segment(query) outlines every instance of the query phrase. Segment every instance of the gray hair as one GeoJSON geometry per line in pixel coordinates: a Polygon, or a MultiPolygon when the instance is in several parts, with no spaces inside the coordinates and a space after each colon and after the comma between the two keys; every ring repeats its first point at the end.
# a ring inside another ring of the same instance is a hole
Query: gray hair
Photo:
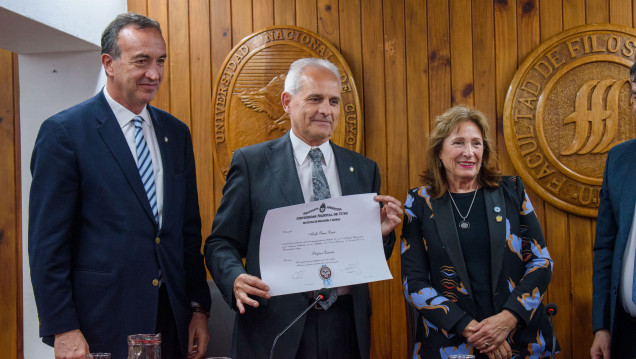
{"type": "Polygon", "coordinates": [[[131,25],[135,25],[137,29],[153,28],[157,30],[161,33],[160,25],[157,21],[145,16],[131,12],[118,15],[105,29],[102,34],[101,41],[101,54],[107,54],[117,61],[121,55],[121,50],[117,41],[118,36],[121,30],[127,26],[131,25]]]}
{"type": "Polygon", "coordinates": [[[301,86],[300,77],[304,69],[308,67],[315,67],[324,68],[332,72],[340,82],[340,76],[338,68],[334,64],[327,60],[318,58],[301,58],[292,63],[286,76],[284,90],[293,96],[301,90],[301,86]]]}

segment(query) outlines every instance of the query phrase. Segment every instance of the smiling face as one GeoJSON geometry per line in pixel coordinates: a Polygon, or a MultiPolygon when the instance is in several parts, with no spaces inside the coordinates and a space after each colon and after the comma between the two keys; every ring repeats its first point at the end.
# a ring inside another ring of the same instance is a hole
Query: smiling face
{"type": "Polygon", "coordinates": [[[107,82],[107,91],[112,98],[132,112],[137,114],[154,98],[158,90],[164,74],[164,65],[166,57],[166,45],[159,31],[153,28],[138,29],[133,24],[123,28],[118,34],[117,43],[121,50],[121,55],[118,59],[114,59],[108,54],[102,54],[102,62],[108,77],[107,82]]]}
{"type": "Polygon", "coordinates": [[[281,97],[284,110],[290,115],[292,129],[295,135],[311,146],[317,146],[329,140],[338,123],[341,99],[341,89],[339,79],[330,71],[325,68],[313,66],[308,66],[302,72],[300,79],[301,89],[294,95],[284,91],[281,97]]]}
{"type": "Polygon", "coordinates": [[[439,157],[443,165],[448,183],[451,192],[474,191],[477,187],[477,177],[481,168],[484,145],[482,134],[478,126],[472,120],[467,120],[459,123],[457,127],[444,139],[439,157]]]}

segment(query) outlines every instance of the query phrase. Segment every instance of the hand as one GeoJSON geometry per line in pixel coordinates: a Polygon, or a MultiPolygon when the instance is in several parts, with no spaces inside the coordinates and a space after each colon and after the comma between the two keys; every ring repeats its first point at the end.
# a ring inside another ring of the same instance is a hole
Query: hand
{"type": "Polygon", "coordinates": [[[605,329],[600,329],[595,332],[595,334],[592,346],[590,350],[590,355],[592,359],[610,359],[610,344],[611,336],[609,330],[605,329]]]}
{"type": "Polygon", "coordinates": [[[381,222],[381,226],[382,236],[385,237],[389,235],[393,229],[400,223],[403,214],[401,202],[391,196],[385,195],[376,195],[373,199],[379,202],[383,202],[383,206],[380,213],[381,222]]]}
{"type": "Polygon", "coordinates": [[[470,337],[470,336],[476,332],[475,327],[480,323],[473,319],[468,324],[464,329],[462,333],[462,335],[466,338],[470,337]]]}
{"type": "Polygon", "coordinates": [[[517,324],[517,319],[513,314],[506,310],[504,310],[495,315],[485,319],[475,326],[476,333],[467,338],[469,342],[482,353],[487,354],[493,352],[499,348],[509,334],[511,330],[515,328],[517,324]]]}
{"type": "Polygon", "coordinates": [[[270,289],[262,280],[257,277],[244,273],[235,278],[233,289],[236,300],[236,305],[240,313],[244,315],[245,309],[244,304],[257,308],[260,304],[255,300],[249,297],[248,294],[254,295],[268,299],[272,296],[268,292],[270,289]]]}
{"type": "Polygon", "coordinates": [[[200,359],[204,357],[209,339],[208,320],[207,316],[203,313],[197,312],[193,312],[192,318],[190,323],[189,330],[188,352],[187,359],[200,359]]]}
{"type": "Polygon", "coordinates": [[[73,330],[61,333],[55,334],[54,345],[54,354],[56,359],[85,359],[86,354],[90,353],[89,346],[80,330],[78,329],[73,330]]]}
{"type": "Polygon", "coordinates": [[[509,344],[505,339],[500,346],[491,352],[487,354],[489,359],[509,359],[512,357],[512,353],[511,348],[509,344]]]}

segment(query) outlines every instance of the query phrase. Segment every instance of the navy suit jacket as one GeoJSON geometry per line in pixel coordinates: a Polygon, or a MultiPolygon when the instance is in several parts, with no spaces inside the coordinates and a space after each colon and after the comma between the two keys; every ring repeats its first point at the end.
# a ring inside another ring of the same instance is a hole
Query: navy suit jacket
{"type": "Polygon", "coordinates": [[[613,330],[616,317],[617,305],[622,305],[618,299],[623,256],[634,216],[634,208],[636,201],[636,186],[633,181],[636,176],[636,167],[633,162],[636,157],[636,140],[631,140],[615,146],[610,151],[607,157],[600,196],[594,251],[593,294],[593,330],[606,329],[613,330]]]}
{"type": "MultiPolygon", "coordinates": [[[[234,152],[221,203],[214,220],[211,234],[206,241],[205,248],[206,263],[225,300],[236,310],[233,288],[234,281],[240,274],[245,273],[260,277],[259,253],[261,231],[265,215],[269,209],[304,203],[304,199],[293,156],[289,133],[281,138],[239,149],[234,152]],[[246,258],[244,267],[241,261],[242,256],[246,258]]],[[[308,306],[308,297],[302,293],[272,297],[269,301],[255,296],[259,303],[259,308],[246,306],[246,312],[237,316],[231,358],[268,358],[274,337],[308,306]]],[[[378,193],[380,186],[379,170],[376,163],[359,154],[331,143],[337,165],[342,194],[378,193]]],[[[370,350],[370,321],[371,309],[368,284],[352,285],[355,325],[362,359],[368,358],[370,350]]],[[[294,358],[300,341],[304,326],[304,316],[278,340],[275,358],[294,358]]],[[[396,236],[392,233],[384,248],[386,258],[390,256],[396,236]]]]}
{"type": "Polygon", "coordinates": [[[186,350],[189,324],[192,315],[191,300],[209,309],[210,298],[201,251],[200,220],[194,159],[190,134],[187,126],[166,112],[149,106],[163,165],[164,181],[163,223],[160,230],[155,222],[135,161],[121,129],[101,90],[95,97],[51,117],[42,124],[35,145],[31,162],[32,182],[29,207],[29,255],[32,281],[40,322],[40,333],[45,343],[52,344],[54,334],[80,328],[93,352],[111,352],[116,359],[125,358],[127,354],[127,334],[154,333],[156,321],[160,274],[169,296],[177,325],[181,347],[186,350]]]}

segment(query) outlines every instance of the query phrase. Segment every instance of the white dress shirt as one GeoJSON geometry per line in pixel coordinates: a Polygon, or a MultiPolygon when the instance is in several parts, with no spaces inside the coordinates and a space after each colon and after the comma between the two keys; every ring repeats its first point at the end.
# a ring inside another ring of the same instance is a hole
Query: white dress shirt
{"type": "MultiPolygon", "coordinates": [[[[294,155],[296,167],[302,190],[305,202],[310,202],[313,195],[312,172],[312,161],[308,154],[312,147],[296,136],[290,128],[290,137],[294,155]]],[[[332,148],[328,140],[317,147],[323,152],[323,157],[322,166],[329,186],[331,197],[338,197],[342,195],[336,163],[332,148]]]]}
{"type": "Polygon", "coordinates": [[[114,100],[108,93],[105,86],[103,92],[107,101],[115,116],[122,130],[136,164],[137,164],[137,152],[135,140],[135,127],[132,121],[134,116],[139,116],[143,118],[142,125],[143,135],[145,139],[151,156],[156,190],[156,194],[159,226],[162,222],[163,194],[163,169],[160,152],[154,128],[146,105],[139,114],[135,114],[114,100]]]}
{"type": "Polygon", "coordinates": [[[619,291],[624,310],[633,317],[636,317],[636,305],[632,298],[633,281],[634,273],[634,263],[636,255],[636,209],[632,220],[632,224],[623,256],[622,269],[619,287],[621,290],[619,291]]]}
{"type": "MultiPolygon", "coordinates": [[[[296,167],[302,190],[305,202],[306,203],[311,201],[313,195],[312,166],[313,161],[309,155],[309,151],[313,148],[295,135],[290,128],[289,132],[295,160],[296,167]]],[[[329,140],[317,147],[322,151],[323,155],[322,165],[329,187],[331,197],[340,197],[342,194],[335,157],[329,140]]],[[[336,287],[338,295],[350,294],[351,290],[350,286],[336,287]]]]}

